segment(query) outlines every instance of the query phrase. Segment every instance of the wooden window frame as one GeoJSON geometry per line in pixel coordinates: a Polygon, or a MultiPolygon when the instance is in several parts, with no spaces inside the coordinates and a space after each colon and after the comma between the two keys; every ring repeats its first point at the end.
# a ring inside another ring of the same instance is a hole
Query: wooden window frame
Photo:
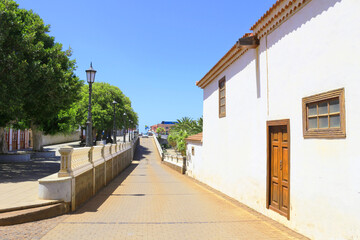
{"type": "Polygon", "coordinates": [[[270,127],[279,126],[286,126],[287,130],[288,138],[288,161],[289,177],[288,175],[289,186],[288,188],[289,194],[288,198],[289,204],[288,212],[284,214],[284,213],[275,209],[271,208],[274,211],[285,217],[289,220],[290,220],[290,208],[291,210],[290,200],[291,196],[290,195],[291,191],[290,187],[291,187],[290,181],[291,183],[291,158],[290,160],[291,152],[291,145],[290,124],[290,119],[282,119],[280,120],[271,120],[266,122],[266,127],[267,149],[267,166],[266,187],[266,209],[270,209],[270,201],[271,175],[271,154],[270,143],[271,145],[270,136],[270,127]]]}
{"type": "Polygon", "coordinates": [[[191,149],[192,155],[193,157],[195,154],[195,149],[193,145],[191,149]]]}
{"type": "Polygon", "coordinates": [[[318,94],[303,98],[302,101],[303,126],[303,138],[327,138],[331,139],[338,138],[346,138],[346,129],[345,106],[345,92],[344,88],[342,88],[318,94]],[[339,105],[340,113],[339,111],[340,119],[340,128],[330,128],[318,129],[320,128],[314,129],[308,129],[308,104],[317,104],[323,102],[327,102],[333,99],[339,99],[339,105]]]}
{"type": "Polygon", "coordinates": [[[218,81],[219,95],[219,99],[218,103],[219,107],[219,118],[227,117],[226,116],[226,81],[225,76],[218,81]],[[220,89],[220,84],[223,83],[224,83],[224,88],[222,89],[220,89]],[[221,112],[221,107],[224,106],[225,109],[224,112],[221,112]],[[225,102],[223,106],[222,104],[221,106],[221,101],[223,98],[225,102]],[[221,91],[224,91],[224,97],[221,97],[221,91]]]}

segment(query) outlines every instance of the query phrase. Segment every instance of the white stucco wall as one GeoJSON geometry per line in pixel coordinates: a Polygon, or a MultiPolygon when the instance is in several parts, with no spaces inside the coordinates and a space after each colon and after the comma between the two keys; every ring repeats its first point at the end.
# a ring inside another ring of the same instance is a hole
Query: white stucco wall
{"type": "Polygon", "coordinates": [[[203,163],[197,172],[196,178],[266,215],[307,236],[316,239],[360,239],[360,155],[356,150],[360,142],[360,111],[358,107],[360,100],[360,57],[360,30],[358,26],[360,21],[360,0],[313,0],[267,36],[261,39],[259,49],[259,80],[256,73],[256,50],[250,50],[228,68],[214,81],[204,89],[204,100],[203,163]],[[266,120],[290,119],[290,220],[266,208],[266,120]],[[345,88],[346,128],[346,139],[303,139],[301,98],[339,88],[345,88]],[[218,80],[226,75],[226,118],[218,118],[218,80]]]}
{"type": "Polygon", "coordinates": [[[204,162],[202,158],[202,143],[198,141],[187,141],[186,161],[186,174],[192,177],[197,178],[198,171],[199,169],[203,169],[204,162]],[[194,155],[192,155],[192,148],[194,148],[194,155]]]}
{"type": "Polygon", "coordinates": [[[61,133],[53,135],[43,135],[42,138],[42,146],[43,146],[60,143],[76,141],[80,141],[80,131],[76,131],[76,132],[69,134],[61,134],[61,133]]]}

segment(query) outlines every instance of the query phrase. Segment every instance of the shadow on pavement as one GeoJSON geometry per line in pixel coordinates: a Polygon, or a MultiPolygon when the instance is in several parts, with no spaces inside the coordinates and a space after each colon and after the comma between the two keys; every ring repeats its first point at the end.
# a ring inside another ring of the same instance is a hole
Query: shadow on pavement
{"type": "Polygon", "coordinates": [[[13,163],[0,163],[0,183],[14,183],[28,181],[36,181],[41,178],[45,177],[54,173],[58,172],[60,168],[60,162],[58,156],[53,158],[49,158],[42,160],[39,159],[34,161],[13,163]]]}
{"type": "Polygon", "coordinates": [[[143,146],[139,145],[138,145],[136,149],[135,155],[134,156],[134,160],[140,161],[141,160],[146,158],[145,154],[146,155],[147,155],[151,153],[151,151],[147,150],[149,149],[143,146]]]}
{"type": "MultiPolygon", "coordinates": [[[[99,207],[111,196],[129,196],[129,194],[113,194],[113,193],[131,173],[137,168],[139,163],[137,162],[146,159],[147,154],[152,153],[145,147],[138,144],[134,157],[133,162],[107,185],[107,186],[102,189],[87,202],[76,211],[72,214],[76,215],[77,214],[81,214],[87,212],[97,212],[99,207]]],[[[141,194],[132,194],[132,196],[144,196],[141,194]]]]}

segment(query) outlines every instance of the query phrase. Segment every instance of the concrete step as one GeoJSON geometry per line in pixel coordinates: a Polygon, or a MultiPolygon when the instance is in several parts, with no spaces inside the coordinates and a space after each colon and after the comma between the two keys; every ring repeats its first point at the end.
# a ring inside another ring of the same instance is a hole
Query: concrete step
{"type": "Polygon", "coordinates": [[[48,205],[35,207],[31,205],[31,208],[15,210],[6,212],[0,213],[0,226],[5,226],[12,225],[29,222],[40,220],[57,216],[64,214],[69,212],[70,208],[68,203],[60,202],[56,202],[58,203],[48,205]]]}
{"type": "Polygon", "coordinates": [[[47,158],[56,157],[55,153],[56,155],[56,152],[54,151],[44,151],[42,152],[32,152],[31,155],[31,159],[38,158],[47,158]]]}

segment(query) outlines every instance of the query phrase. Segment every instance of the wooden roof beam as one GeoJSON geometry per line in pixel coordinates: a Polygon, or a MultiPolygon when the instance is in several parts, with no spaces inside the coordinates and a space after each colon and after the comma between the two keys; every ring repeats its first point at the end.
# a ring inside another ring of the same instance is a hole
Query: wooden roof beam
{"type": "Polygon", "coordinates": [[[246,36],[248,37],[243,37],[239,39],[236,43],[237,47],[240,48],[244,48],[253,49],[259,46],[259,39],[255,36],[246,36]]]}

